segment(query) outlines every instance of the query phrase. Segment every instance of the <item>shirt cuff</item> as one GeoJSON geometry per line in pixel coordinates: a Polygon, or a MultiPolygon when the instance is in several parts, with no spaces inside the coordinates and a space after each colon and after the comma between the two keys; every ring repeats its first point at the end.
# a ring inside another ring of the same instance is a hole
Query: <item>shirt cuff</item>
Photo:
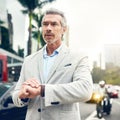
{"type": "Polygon", "coordinates": [[[25,99],[21,99],[21,101],[26,102],[28,102],[29,98],[23,98],[25,99]]]}

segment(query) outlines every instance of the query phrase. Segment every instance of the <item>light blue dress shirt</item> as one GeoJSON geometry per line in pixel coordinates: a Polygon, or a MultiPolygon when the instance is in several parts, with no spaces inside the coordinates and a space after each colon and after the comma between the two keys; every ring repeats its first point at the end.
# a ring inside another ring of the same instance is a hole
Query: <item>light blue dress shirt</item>
{"type": "Polygon", "coordinates": [[[43,70],[44,74],[45,81],[42,82],[46,83],[47,82],[47,78],[51,68],[54,63],[54,61],[58,55],[60,50],[61,46],[60,47],[56,49],[53,53],[53,55],[52,53],[49,57],[47,54],[46,47],[45,48],[43,51],[43,55],[44,65],[44,72],[43,70]]]}

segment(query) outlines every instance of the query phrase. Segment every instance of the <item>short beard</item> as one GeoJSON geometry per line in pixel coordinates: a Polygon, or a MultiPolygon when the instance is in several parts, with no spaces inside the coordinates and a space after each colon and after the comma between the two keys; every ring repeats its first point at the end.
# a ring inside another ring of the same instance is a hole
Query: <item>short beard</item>
{"type": "Polygon", "coordinates": [[[55,39],[54,40],[50,40],[50,41],[45,40],[45,43],[50,45],[51,44],[55,43],[55,42],[59,40],[55,39]]]}

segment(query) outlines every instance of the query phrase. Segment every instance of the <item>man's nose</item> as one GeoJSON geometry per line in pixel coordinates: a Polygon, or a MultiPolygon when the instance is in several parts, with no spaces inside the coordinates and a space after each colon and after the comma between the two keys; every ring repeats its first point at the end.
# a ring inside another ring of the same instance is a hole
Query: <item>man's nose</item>
{"type": "Polygon", "coordinates": [[[49,30],[53,29],[52,28],[51,24],[48,24],[47,29],[49,30]]]}

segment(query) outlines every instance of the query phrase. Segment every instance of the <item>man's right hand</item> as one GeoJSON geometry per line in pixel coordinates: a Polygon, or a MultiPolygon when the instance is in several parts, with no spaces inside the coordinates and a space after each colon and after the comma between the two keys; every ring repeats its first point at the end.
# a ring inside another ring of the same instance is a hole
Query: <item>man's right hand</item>
{"type": "Polygon", "coordinates": [[[25,81],[22,85],[21,89],[19,93],[19,97],[20,99],[29,98],[33,98],[41,94],[41,85],[38,83],[39,82],[34,79],[30,79],[30,80],[25,81]]]}

